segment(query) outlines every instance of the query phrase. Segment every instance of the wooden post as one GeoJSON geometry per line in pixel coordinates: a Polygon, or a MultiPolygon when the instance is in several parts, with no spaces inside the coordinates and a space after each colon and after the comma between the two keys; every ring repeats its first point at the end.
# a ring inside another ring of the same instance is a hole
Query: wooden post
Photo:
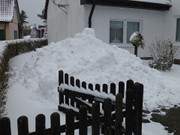
{"type": "Polygon", "coordinates": [[[66,135],[74,135],[74,115],[72,110],[68,110],[66,114],[66,135]]]}
{"type": "Polygon", "coordinates": [[[11,135],[11,131],[10,120],[9,118],[2,118],[0,121],[0,135],[11,135]]]}
{"type": "Polygon", "coordinates": [[[44,131],[45,129],[45,116],[46,115],[40,114],[36,116],[36,134],[39,135],[45,135],[44,131]]]}
{"type": "Polygon", "coordinates": [[[21,116],[23,117],[18,118],[18,135],[28,135],[29,133],[28,122],[28,118],[25,116],[21,116]]]}
{"type": "Polygon", "coordinates": [[[80,108],[79,117],[79,135],[87,135],[87,108],[83,106],[80,108]]]}
{"type": "Polygon", "coordinates": [[[112,122],[111,117],[112,108],[112,104],[110,99],[105,99],[103,106],[104,114],[104,126],[105,132],[104,130],[105,135],[111,135],[112,133],[112,126],[111,128],[112,124],[111,126],[112,122]]]}
{"type": "Polygon", "coordinates": [[[136,112],[135,117],[135,135],[142,135],[142,120],[143,104],[143,89],[144,89],[142,84],[138,83],[135,83],[135,91],[136,93],[135,98],[136,96],[135,100],[136,98],[135,103],[135,114],[136,112]]]}
{"type": "Polygon", "coordinates": [[[93,102],[92,111],[92,135],[99,135],[100,133],[100,116],[99,118],[100,111],[100,107],[99,103],[95,102],[94,104],[93,102]]]}
{"type": "Polygon", "coordinates": [[[118,93],[116,96],[116,100],[115,109],[116,113],[115,126],[115,135],[123,135],[122,128],[123,116],[122,112],[123,108],[123,99],[122,94],[118,93]]]}
{"type": "Polygon", "coordinates": [[[51,118],[50,116],[51,120],[51,131],[52,135],[59,135],[60,133],[60,115],[58,113],[55,113],[51,114],[51,118]]]}

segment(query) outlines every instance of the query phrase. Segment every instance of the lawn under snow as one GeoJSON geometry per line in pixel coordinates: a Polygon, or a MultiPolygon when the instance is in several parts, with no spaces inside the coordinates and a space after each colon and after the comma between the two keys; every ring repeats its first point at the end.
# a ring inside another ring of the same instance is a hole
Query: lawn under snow
{"type": "MultiPolygon", "coordinates": [[[[50,113],[57,111],[58,99],[57,87],[58,85],[58,70],[62,69],[66,72],[82,80],[93,83],[109,83],[113,82],[126,81],[129,79],[143,83],[145,88],[144,99],[144,108],[151,110],[159,107],[160,106],[171,106],[180,103],[180,85],[178,85],[180,72],[180,66],[174,66],[172,72],[162,73],[150,68],[146,65],[138,58],[131,54],[127,51],[105,43],[95,37],[94,31],[91,29],[86,29],[81,33],[76,35],[72,38],[69,38],[60,42],[52,43],[46,47],[38,49],[34,52],[23,54],[11,59],[10,64],[10,73],[7,104],[7,115],[10,116],[15,126],[15,119],[21,115],[26,115],[30,117],[31,121],[31,129],[33,124],[34,116],[39,113],[45,113],[48,117],[50,113]]],[[[158,135],[167,135],[160,124],[143,124],[143,135],[150,135],[157,134],[157,131],[153,130],[155,125],[158,131],[158,135]]]]}

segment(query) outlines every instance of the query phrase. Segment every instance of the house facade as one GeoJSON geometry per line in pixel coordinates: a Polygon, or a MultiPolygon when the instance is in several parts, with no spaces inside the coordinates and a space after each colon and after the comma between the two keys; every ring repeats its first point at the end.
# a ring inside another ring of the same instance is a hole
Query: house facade
{"type": "MultiPolygon", "coordinates": [[[[173,41],[175,46],[180,46],[180,0],[116,0],[46,0],[45,17],[47,18],[48,32],[48,38],[49,42],[54,42],[65,39],[67,37],[73,36],[76,33],[80,32],[86,27],[91,27],[95,29],[96,37],[106,42],[126,49],[132,52],[134,48],[130,45],[129,40],[130,35],[134,32],[138,31],[142,33],[144,37],[145,41],[145,48],[139,50],[139,55],[142,57],[150,57],[149,47],[157,40],[161,40],[168,39],[173,41]]],[[[180,53],[177,53],[177,58],[180,58],[180,53]]]]}
{"type": "Polygon", "coordinates": [[[19,38],[19,10],[18,1],[16,0],[0,0],[0,40],[10,40],[19,38]]]}

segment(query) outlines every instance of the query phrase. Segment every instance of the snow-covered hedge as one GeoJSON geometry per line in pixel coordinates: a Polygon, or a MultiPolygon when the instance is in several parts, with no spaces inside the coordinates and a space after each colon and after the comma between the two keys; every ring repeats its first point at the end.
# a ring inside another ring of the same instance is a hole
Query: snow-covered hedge
{"type": "Polygon", "coordinates": [[[2,113],[4,109],[3,106],[5,103],[5,99],[6,91],[5,91],[7,84],[7,77],[8,77],[6,73],[8,70],[8,63],[11,58],[17,55],[27,52],[31,51],[35,51],[37,49],[35,48],[40,48],[48,44],[47,41],[47,39],[20,39],[16,40],[12,40],[0,42],[0,114],[2,113]]]}

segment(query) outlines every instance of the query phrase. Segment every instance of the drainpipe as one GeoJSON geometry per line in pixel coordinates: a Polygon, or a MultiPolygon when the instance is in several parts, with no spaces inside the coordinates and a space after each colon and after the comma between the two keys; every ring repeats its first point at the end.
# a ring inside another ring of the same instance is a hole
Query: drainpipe
{"type": "Polygon", "coordinates": [[[92,28],[92,17],[95,9],[96,3],[95,5],[95,0],[91,0],[92,4],[92,8],[90,13],[89,16],[89,21],[88,22],[89,28],[92,28]]]}

